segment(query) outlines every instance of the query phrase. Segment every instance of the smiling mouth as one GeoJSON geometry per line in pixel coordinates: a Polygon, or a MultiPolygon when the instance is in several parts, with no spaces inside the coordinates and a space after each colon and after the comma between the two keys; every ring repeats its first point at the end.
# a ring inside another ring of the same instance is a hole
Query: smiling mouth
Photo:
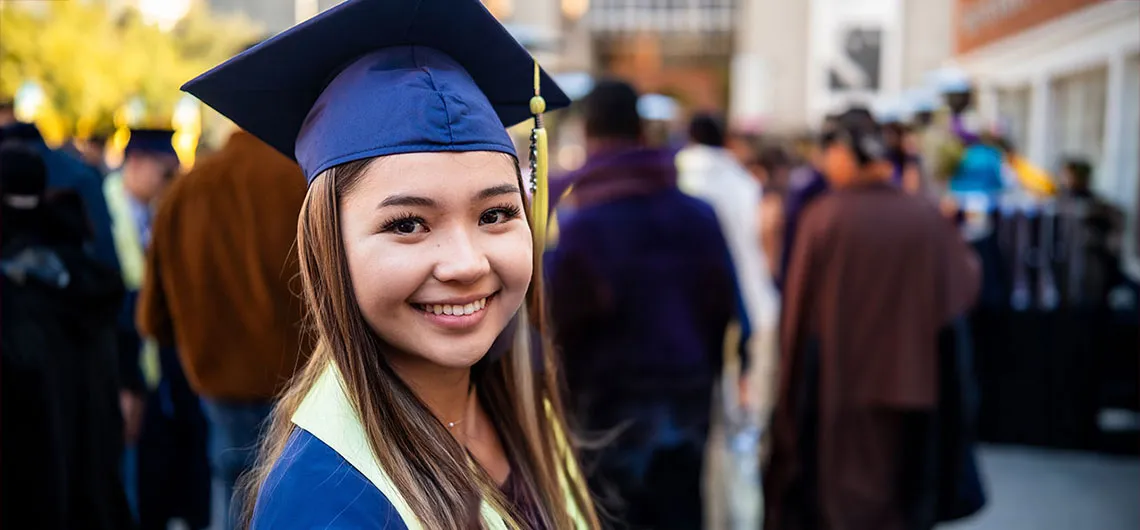
{"type": "Polygon", "coordinates": [[[425,304],[411,303],[411,305],[418,310],[432,315],[453,316],[469,316],[483,311],[487,305],[497,294],[497,292],[486,297],[464,304],[425,304]]]}

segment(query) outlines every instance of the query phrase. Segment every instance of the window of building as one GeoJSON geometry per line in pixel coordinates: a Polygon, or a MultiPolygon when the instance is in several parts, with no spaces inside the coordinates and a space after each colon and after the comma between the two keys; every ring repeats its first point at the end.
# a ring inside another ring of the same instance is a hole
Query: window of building
{"type": "Polygon", "coordinates": [[[738,0],[594,0],[590,6],[589,19],[593,27],[599,30],[614,30],[635,31],[639,30],[721,32],[730,31],[733,26],[733,14],[738,0]]]}
{"type": "Polygon", "coordinates": [[[1028,146],[1028,127],[1030,111],[1031,92],[1028,86],[1011,89],[1000,89],[997,93],[997,105],[998,125],[1003,129],[1003,133],[1017,151],[1024,153],[1028,146]]]}
{"type": "Polygon", "coordinates": [[[1051,88],[1052,102],[1048,122],[1051,148],[1049,155],[1054,165],[1053,169],[1057,169],[1061,160],[1067,157],[1077,156],[1085,158],[1097,168],[1101,165],[1104,148],[1105,120],[1108,76],[1107,67],[1103,66],[1057,79],[1051,88]]]}
{"type": "Polygon", "coordinates": [[[1132,203],[1125,209],[1129,218],[1124,237],[1124,258],[1125,268],[1135,280],[1140,280],[1140,55],[1133,55],[1126,63],[1124,79],[1125,87],[1122,100],[1124,117],[1122,125],[1120,172],[1118,182],[1122,184],[1124,189],[1119,190],[1124,204],[1132,203]]]}

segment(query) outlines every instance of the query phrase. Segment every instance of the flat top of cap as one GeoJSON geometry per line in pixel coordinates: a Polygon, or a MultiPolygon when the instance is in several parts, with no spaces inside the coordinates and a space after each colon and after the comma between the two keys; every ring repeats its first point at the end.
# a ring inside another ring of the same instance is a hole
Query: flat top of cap
{"type": "Polygon", "coordinates": [[[174,149],[173,142],[174,131],[170,129],[148,128],[131,128],[130,135],[126,148],[128,152],[146,152],[176,155],[176,150],[174,149]]]}
{"type": "Polygon", "coordinates": [[[130,133],[132,137],[147,138],[164,138],[168,140],[172,139],[175,131],[171,129],[153,128],[131,128],[130,133]]]}
{"type": "MultiPolygon", "coordinates": [[[[509,127],[530,117],[529,99],[534,95],[534,59],[485,8],[479,0],[348,0],[242,53],[184,85],[183,89],[286,155],[297,160],[298,137],[312,109],[331,81],[356,60],[378,50],[403,46],[421,46],[442,52],[461,66],[490,103],[502,124],[509,127]]],[[[569,100],[545,72],[541,72],[541,91],[549,111],[569,105],[569,100]]],[[[351,91],[353,101],[340,101],[340,105],[384,106],[383,98],[395,99],[381,87],[366,92],[377,101],[355,101],[363,96],[361,90],[351,91]]],[[[385,123],[363,124],[357,119],[351,127],[376,127],[376,135],[386,134],[385,123]]]]}

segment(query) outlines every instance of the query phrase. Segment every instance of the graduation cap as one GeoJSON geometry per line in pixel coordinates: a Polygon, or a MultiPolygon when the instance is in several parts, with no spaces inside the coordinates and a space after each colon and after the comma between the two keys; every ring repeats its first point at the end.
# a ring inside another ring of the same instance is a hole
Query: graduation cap
{"type": "Polygon", "coordinates": [[[184,89],[300,164],[310,182],[323,170],[349,161],[407,152],[490,150],[516,154],[505,129],[535,114],[530,102],[539,86],[547,109],[568,106],[569,100],[545,72],[538,71],[533,58],[477,0],[349,0],[244,52],[184,85],[184,89]]]}
{"type": "Polygon", "coordinates": [[[518,157],[506,129],[534,115],[536,126],[531,138],[531,180],[536,238],[545,232],[547,159],[546,132],[542,124],[542,112],[568,106],[569,99],[525,50],[478,0],[348,0],[247,50],[182,86],[185,90],[281,152],[298,162],[310,183],[324,170],[351,161],[400,153],[446,151],[498,151],[518,157]]]}
{"type": "Polygon", "coordinates": [[[0,143],[11,140],[25,142],[38,145],[44,143],[42,135],[35,124],[18,121],[7,125],[0,127],[0,143]]]}
{"type": "Polygon", "coordinates": [[[0,195],[6,205],[19,209],[33,209],[38,205],[45,190],[47,179],[47,171],[44,160],[32,147],[25,144],[12,143],[0,147],[0,195]]]}
{"type": "Polygon", "coordinates": [[[174,131],[167,129],[140,129],[130,129],[130,137],[125,149],[125,155],[148,153],[149,154],[178,156],[173,144],[174,131]]]}

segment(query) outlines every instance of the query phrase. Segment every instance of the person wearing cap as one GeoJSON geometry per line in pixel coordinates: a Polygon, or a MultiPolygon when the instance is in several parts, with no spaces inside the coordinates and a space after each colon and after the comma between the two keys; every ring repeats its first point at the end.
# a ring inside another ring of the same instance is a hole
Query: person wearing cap
{"type": "Polygon", "coordinates": [[[108,205],[102,189],[103,179],[98,171],[62,150],[54,149],[48,146],[36,125],[16,121],[14,116],[6,123],[5,112],[0,105],[0,141],[7,139],[19,140],[28,144],[40,154],[47,168],[47,186],[49,190],[73,189],[80,195],[85,213],[94,235],[86,244],[89,251],[101,262],[115,269],[119,268],[108,205]]]}
{"type": "MultiPolygon", "coordinates": [[[[950,392],[957,370],[940,370],[940,334],[969,309],[979,291],[979,273],[975,258],[952,224],[927,200],[907,194],[890,183],[891,167],[877,126],[855,111],[839,117],[836,127],[822,138],[821,168],[833,190],[817,199],[805,210],[789,264],[782,316],[780,386],[772,426],[773,450],[765,479],[766,529],[793,530],[804,528],[897,530],[928,529],[947,514],[936,500],[957,496],[957,489],[939,490],[939,484],[955,483],[941,471],[957,472],[957,459],[929,461],[928,451],[943,442],[934,430],[947,403],[938,389],[950,392]]],[[[956,444],[947,454],[958,455],[956,444]]]]}
{"type": "Polygon", "coordinates": [[[142,285],[145,249],[149,246],[153,212],[162,193],[179,169],[179,161],[172,143],[173,131],[156,129],[133,129],[124,153],[124,162],[121,168],[106,177],[103,187],[108,206],[111,212],[115,246],[124,279],[129,289],[136,290],[142,285]]]}
{"type": "Polygon", "coordinates": [[[16,141],[0,142],[0,208],[4,224],[0,239],[0,356],[3,379],[0,415],[2,419],[4,464],[0,469],[0,528],[122,530],[133,525],[118,466],[123,447],[122,419],[119,408],[115,315],[124,291],[116,271],[95,259],[83,247],[90,237],[81,199],[73,190],[47,191],[47,168],[34,145],[16,141]]]}
{"type": "Polygon", "coordinates": [[[156,212],[144,281],[136,313],[139,332],[177,350],[191,388],[201,397],[209,425],[211,465],[225,487],[223,512],[229,515],[229,528],[236,528],[238,510],[228,509],[238,477],[249,469],[255,455],[259,431],[271,409],[273,399],[293,375],[312,345],[301,346],[302,302],[292,283],[299,271],[295,250],[296,224],[308,186],[297,164],[245,131],[236,130],[218,153],[203,159],[170,186],[156,212]]]}
{"type": "Polygon", "coordinates": [[[348,0],[246,51],[186,84],[184,89],[298,163],[310,186],[297,224],[300,279],[316,347],[271,414],[257,465],[247,478],[252,529],[383,528],[431,529],[596,528],[599,524],[579,470],[563,411],[555,349],[550,345],[539,256],[547,218],[547,154],[542,112],[566,106],[569,99],[498,21],[477,0],[348,0]],[[532,180],[521,177],[520,158],[505,127],[534,117],[532,180]]]}
{"type": "Polygon", "coordinates": [[[734,349],[744,365],[748,360],[742,337],[732,338],[729,329],[735,323],[740,335],[748,333],[731,256],[713,207],[678,190],[674,151],[647,147],[638,110],[638,94],[627,82],[607,80],[598,83],[584,101],[587,162],[572,178],[574,184],[560,209],[560,236],[557,246],[547,251],[546,262],[556,339],[565,357],[567,383],[575,416],[586,432],[616,432],[613,442],[588,455],[591,481],[605,511],[632,528],[700,528],[703,524],[701,476],[711,417],[714,387],[722,373],[726,345],[734,349]]]}
{"type": "Polygon", "coordinates": [[[927,141],[932,152],[924,152],[924,156],[932,159],[935,179],[945,183],[952,194],[975,193],[994,195],[1001,192],[1003,188],[1001,151],[995,146],[983,141],[982,129],[978,115],[973,109],[973,87],[965,73],[953,68],[946,68],[935,73],[935,82],[946,104],[946,112],[939,116],[932,126],[939,134],[931,134],[927,141]]]}
{"type": "MultiPolygon", "coordinates": [[[[123,382],[122,398],[128,445],[137,451],[137,477],[130,469],[132,490],[141,529],[165,528],[169,520],[183,519],[193,528],[204,528],[210,521],[210,486],[205,419],[198,399],[189,386],[173,347],[161,347],[154,338],[142,335],[134,320],[146,272],[145,256],[150,245],[155,206],[179,169],[179,161],[172,143],[173,131],[161,129],[133,129],[124,154],[124,166],[104,179],[104,192],[111,213],[115,245],[119,259],[121,276],[128,292],[119,315],[120,368],[123,382]]],[[[131,451],[127,462],[133,462],[135,451],[131,451]]]]}
{"type": "Polygon", "coordinates": [[[971,109],[973,102],[973,86],[967,74],[955,68],[945,68],[934,73],[937,89],[943,97],[949,112],[949,127],[952,133],[964,144],[968,145],[978,141],[980,132],[977,125],[978,117],[971,109]]]}

